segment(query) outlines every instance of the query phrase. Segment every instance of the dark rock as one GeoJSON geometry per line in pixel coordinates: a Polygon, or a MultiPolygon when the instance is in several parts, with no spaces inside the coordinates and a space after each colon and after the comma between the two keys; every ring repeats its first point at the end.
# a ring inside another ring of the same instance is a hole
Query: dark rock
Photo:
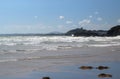
{"type": "Polygon", "coordinates": [[[77,28],[72,30],[71,30],[66,33],[66,35],[70,35],[79,36],[97,36],[98,34],[90,30],[88,30],[81,28],[77,28]]]}
{"type": "Polygon", "coordinates": [[[99,66],[95,68],[101,70],[108,69],[110,68],[106,66],[105,66],[99,66]]]}
{"type": "Polygon", "coordinates": [[[107,35],[110,36],[115,36],[120,35],[120,25],[117,25],[113,27],[109,30],[108,29],[107,35]]]}
{"type": "Polygon", "coordinates": [[[109,77],[113,77],[111,76],[113,75],[109,74],[102,73],[98,75],[98,77],[102,78],[109,77]]]}
{"type": "Polygon", "coordinates": [[[50,77],[44,77],[41,79],[50,79],[50,77]]]}
{"type": "Polygon", "coordinates": [[[93,69],[93,67],[91,66],[81,66],[80,69],[85,70],[89,69],[93,69]]]}
{"type": "Polygon", "coordinates": [[[77,29],[73,29],[67,32],[65,35],[71,35],[74,36],[72,35],[77,36],[106,36],[107,32],[106,30],[88,30],[81,28],[75,28],[77,29]]]}
{"type": "Polygon", "coordinates": [[[89,30],[81,28],[79,28],[73,29],[65,33],[65,35],[79,36],[115,36],[120,35],[120,25],[115,25],[117,26],[113,26],[110,30],[89,30]]]}

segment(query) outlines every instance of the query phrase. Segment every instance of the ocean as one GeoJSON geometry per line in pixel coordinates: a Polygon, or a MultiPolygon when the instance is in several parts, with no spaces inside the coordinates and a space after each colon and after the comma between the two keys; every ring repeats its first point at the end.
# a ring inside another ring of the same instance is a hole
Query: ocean
{"type": "Polygon", "coordinates": [[[109,73],[114,77],[110,79],[117,79],[120,77],[118,71],[119,73],[120,59],[120,36],[112,37],[80,37],[64,36],[60,36],[34,35],[3,35],[1,36],[0,37],[0,79],[42,79],[42,77],[47,76],[51,77],[53,79],[67,79],[65,78],[73,79],[73,78],[77,79],[81,78],[90,79],[97,79],[98,77],[97,75],[104,72],[109,73]],[[99,65],[104,65],[110,67],[110,69],[104,71],[100,71],[96,69],[94,69],[90,71],[88,70],[84,71],[79,69],[80,65],[81,67],[83,65],[90,65],[94,67],[101,66],[99,65]]]}
{"type": "Polygon", "coordinates": [[[112,37],[79,37],[63,36],[0,36],[0,62],[1,62],[18,61],[27,58],[25,57],[33,59],[27,55],[33,53],[35,53],[41,51],[52,51],[65,50],[77,48],[90,47],[101,47],[118,46],[119,48],[120,44],[120,36],[112,37]]]}

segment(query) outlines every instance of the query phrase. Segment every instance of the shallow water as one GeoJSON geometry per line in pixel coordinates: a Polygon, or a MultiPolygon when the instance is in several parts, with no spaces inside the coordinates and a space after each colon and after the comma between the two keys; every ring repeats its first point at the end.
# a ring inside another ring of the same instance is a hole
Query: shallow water
{"type": "MultiPolygon", "coordinates": [[[[119,76],[120,71],[119,66],[120,68],[120,62],[102,62],[98,63],[94,63],[84,64],[74,65],[68,66],[64,66],[56,67],[61,71],[51,72],[47,72],[35,71],[30,74],[23,77],[16,78],[14,77],[9,77],[9,79],[38,79],[42,79],[42,77],[48,76],[52,79],[118,79],[120,78],[120,74],[119,76]],[[101,65],[103,66],[107,66],[111,68],[108,69],[102,70],[95,69],[87,70],[82,70],[78,68],[83,65],[97,67],[101,65]],[[99,78],[98,75],[98,74],[102,74],[101,73],[111,74],[112,76],[112,78],[99,78]]],[[[7,77],[0,77],[0,78],[4,79],[8,79],[7,77]]]]}
{"type": "MultiPolygon", "coordinates": [[[[110,74],[114,77],[110,78],[102,78],[105,79],[119,79],[120,77],[119,72],[120,74],[119,66],[120,68],[120,62],[112,62],[108,63],[99,63],[85,64],[83,65],[89,65],[95,67],[100,66],[101,65],[110,67],[110,69],[102,70],[93,69],[91,70],[82,70],[77,67],[81,66],[82,65],[71,66],[67,66],[63,68],[63,72],[51,73],[41,73],[41,72],[37,75],[46,76],[50,76],[51,78],[52,79],[100,79],[98,76],[98,74],[105,73],[110,74]]],[[[36,79],[38,79],[37,77],[36,79]]]]}

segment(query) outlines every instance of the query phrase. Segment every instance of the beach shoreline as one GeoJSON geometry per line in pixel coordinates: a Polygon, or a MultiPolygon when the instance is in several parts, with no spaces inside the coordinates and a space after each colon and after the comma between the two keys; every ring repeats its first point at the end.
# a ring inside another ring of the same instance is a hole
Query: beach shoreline
{"type": "Polygon", "coordinates": [[[119,46],[111,46],[109,47],[86,47],[70,49],[61,50],[53,51],[54,50],[50,51],[39,51],[35,53],[33,53],[27,54],[25,58],[21,59],[17,60],[19,61],[4,62],[0,62],[0,70],[1,70],[0,74],[1,78],[3,75],[3,77],[7,75],[9,77],[13,76],[18,77],[24,76],[23,77],[28,74],[35,72],[59,72],[61,71],[58,67],[70,66],[75,65],[93,63],[102,63],[100,62],[104,63],[107,62],[105,63],[112,62],[120,62],[120,57],[119,53],[120,51],[119,46]]]}

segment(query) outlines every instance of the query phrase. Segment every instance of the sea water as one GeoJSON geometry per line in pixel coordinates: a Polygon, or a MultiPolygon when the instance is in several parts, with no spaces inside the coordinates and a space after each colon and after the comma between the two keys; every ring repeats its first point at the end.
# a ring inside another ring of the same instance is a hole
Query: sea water
{"type": "Polygon", "coordinates": [[[88,47],[101,47],[116,46],[120,46],[120,36],[112,37],[79,37],[63,36],[0,36],[0,63],[3,62],[16,61],[24,59],[26,56],[26,54],[35,53],[35,52],[47,50],[48,51],[53,51],[69,49],[75,48],[88,47]]]}
{"type": "Polygon", "coordinates": [[[83,70],[78,68],[82,65],[81,64],[77,65],[66,66],[62,67],[57,67],[62,71],[56,72],[39,72],[41,71],[37,72],[33,72],[30,74],[23,77],[0,77],[2,79],[42,79],[44,77],[50,77],[52,79],[84,79],[82,78],[87,79],[119,79],[120,77],[119,72],[120,72],[119,68],[120,64],[120,62],[108,62],[104,63],[96,63],[82,64],[88,66],[97,67],[102,65],[110,67],[108,68],[110,69],[106,69],[102,70],[96,69],[95,68],[88,70],[90,69],[86,70],[83,70]],[[100,78],[98,75],[102,73],[111,74],[112,76],[113,77],[100,78]]]}

